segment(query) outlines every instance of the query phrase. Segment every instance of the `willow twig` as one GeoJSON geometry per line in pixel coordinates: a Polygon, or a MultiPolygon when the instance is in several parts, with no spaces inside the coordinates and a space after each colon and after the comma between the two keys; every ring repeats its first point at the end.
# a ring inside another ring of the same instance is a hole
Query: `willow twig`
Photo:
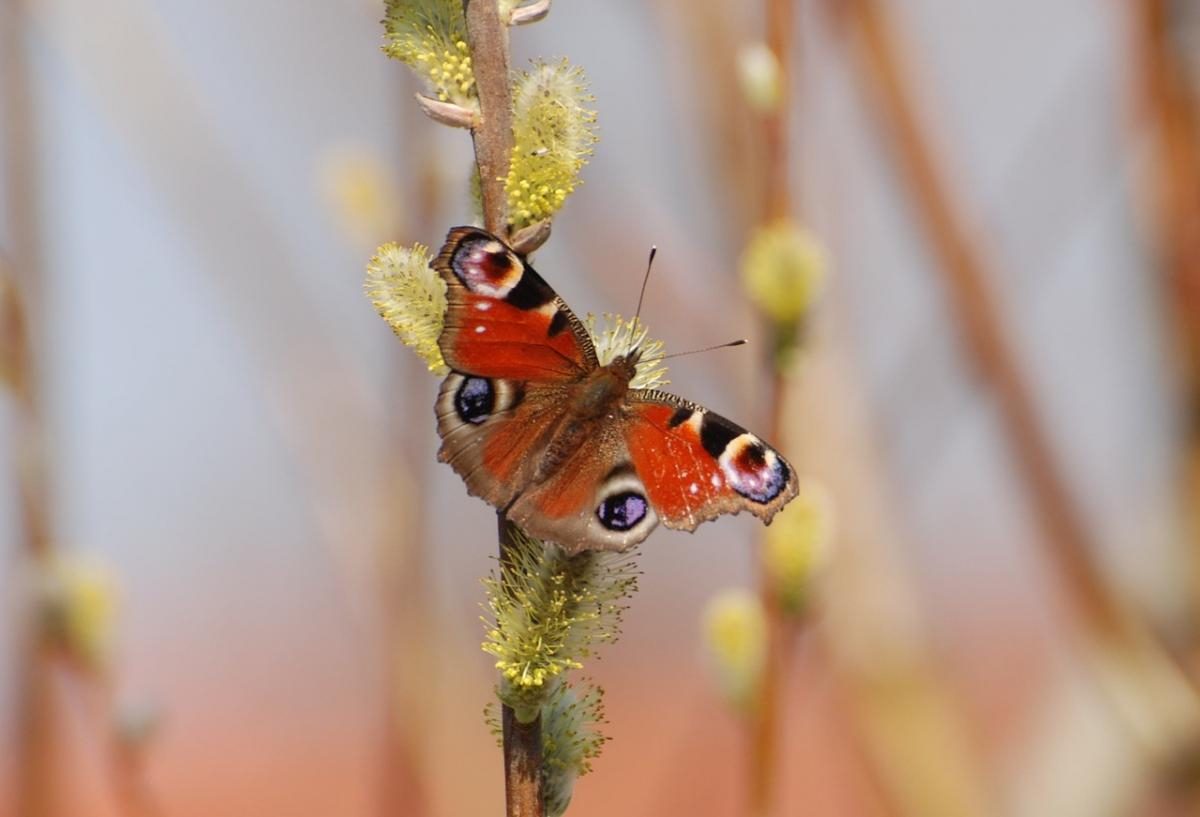
{"type": "MultiPolygon", "coordinates": [[[[36,145],[27,57],[20,34],[26,22],[20,2],[0,4],[0,54],[0,101],[6,114],[7,136],[1,176],[8,180],[3,193],[12,258],[0,258],[0,325],[4,374],[15,407],[13,422],[15,455],[11,459],[18,496],[18,538],[23,559],[32,566],[44,564],[50,559],[52,544],[51,519],[45,447],[45,427],[33,350],[30,314],[41,308],[35,271],[40,267],[37,255],[35,214],[38,208],[33,173],[36,145]]],[[[27,817],[49,817],[57,812],[54,754],[55,709],[52,677],[54,658],[42,634],[35,597],[24,611],[17,661],[19,676],[17,695],[17,811],[27,817]]]]}
{"type": "MultiPolygon", "coordinates": [[[[1163,269],[1164,302],[1171,306],[1182,386],[1184,428],[1182,473],[1185,529],[1193,542],[1200,540],[1200,113],[1196,100],[1196,89],[1189,86],[1186,57],[1175,43],[1170,28],[1170,4],[1163,0],[1144,0],[1128,7],[1134,35],[1134,79],[1153,147],[1149,171],[1151,209],[1158,259],[1163,269]]],[[[1191,630],[1200,618],[1200,555],[1191,547],[1191,630]]],[[[1192,651],[1200,650],[1200,632],[1189,632],[1192,651]]]]}
{"type": "Polygon", "coordinates": [[[500,18],[497,4],[492,0],[464,0],[468,40],[470,46],[480,108],[480,122],[471,130],[480,180],[480,187],[485,228],[502,237],[507,238],[507,207],[503,181],[507,174],[512,143],[512,103],[509,82],[509,54],[507,30],[500,18]]]}
{"type": "MultiPolygon", "coordinates": [[[[509,55],[507,31],[494,0],[463,0],[480,108],[480,121],[472,131],[480,188],[485,228],[507,239],[508,229],[506,199],[503,181],[507,174],[512,143],[512,106],[509,82],[509,55]]],[[[519,724],[511,707],[502,706],[502,734],[505,771],[506,806],[508,817],[539,817],[543,816],[541,716],[526,724],[519,724]]],[[[498,544],[501,563],[505,562],[512,547],[514,526],[498,511],[498,544]]]]}
{"type": "MultiPolygon", "coordinates": [[[[759,591],[767,619],[767,653],[755,711],[752,717],[749,774],[749,813],[753,816],[772,814],[777,785],[779,732],[783,721],[781,693],[790,664],[796,628],[784,613],[765,558],[766,536],[760,537],[759,591]]],[[[761,223],[766,225],[792,216],[791,177],[791,144],[788,127],[791,104],[791,61],[793,54],[795,10],[793,0],[766,0],[766,43],[778,66],[777,103],[763,115],[762,125],[765,153],[763,200],[761,223]]],[[[775,359],[779,344],[772,343],[770,417],[767,438],[782,445],[784,410],[784,382],[780,360],[775,359]]]]}

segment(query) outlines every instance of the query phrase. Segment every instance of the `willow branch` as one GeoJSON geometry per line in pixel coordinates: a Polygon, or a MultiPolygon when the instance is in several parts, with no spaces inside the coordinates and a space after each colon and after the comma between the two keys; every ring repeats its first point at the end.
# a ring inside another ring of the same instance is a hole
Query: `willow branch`
{"type": "MultiPolygon", "coordinates": [[[[779,766],[779,734],[783,721],[782,692],[789,669],[796,628],[782,611],[774,584],[763,556],[760,560],[759,592],[767,617],[767,654],[755,710],[752,716],[749,767],[749,814],[769,816],[774,810],[779,766]]],[[[762,118],[762,128],[765,154],[762,220],[764,225],[792,216],[792,201],[790,192],[791,158],[788,126],[791,112],[792,64],[795,15],[794,0],[766,0],[765,39],[778,67],[778,96],[776,104],[762,118]]],[[[773,358],[770,362],[772,407],[768,431],[771,440],[782,445],[784,384],[779,360],[773,358]]],[[[766,536],[761,535],[761,549],[765,552],[766,536]]]]}
{"type": "MultiPolygon", "coordinates": [[[[45,449],[45,428],[33,351],[30,315],[42,306],[36,290],[39,262],[36,241],[37,192],[33,177],[36,149],[27,58],[20,34],[27,23],[20,2],[0,3],[0,94],[8,128],[1,176],[7,180],[3,194],[12,258],[0,258],[0,327],[5,380],[14,401],[12,468],[18,492],[18,535],[24,560],[33,565],[47,561],[52,543],[50,504],[45,449]]],[[[59,806],[55,776],[53,656],[42,635],[34,600],[25,610],[16,660],[19,676],[17,693],[16,804],[18,812],[29,817],[51,817],[59,806]]]]}
{"type": "MultiPolygon", "coordinates": [[[[500,17],[496,0],[464,0],[468,42],[470,46],[480,107],[480,121],[472,130],[476,161],[478,167],[485,228],[507,239],[508,226],[504,180],[507,174],[512,143],[512,112],[507,29],[500,17]]],[[[509,817],[539,817],[543,816],[541,717],[528,724],[519,724],[510,706],[502,706],[502,735],[505,773],[506,813],[509,817]]],[[[506,563],[514,546],[512,538],[515,527],[498,511],[498,543],[501,562],[506,563]]]]}
{"type": "Polygon", "coordinates": [[[476,161],[478,167],[485,228],[502,237],[507,237],[507,219],[504,180],[507,175],[512,142],[512,103],[509,82],[509,55],[507,30],[500,18],[496,0],[464,0],[468,42],[470,46],[480,108],[480,121],[472,130],[476,161]]]}
{"type": "MultiPolygon", "coordinates": [[[[1134,35],[1134,74],[1152,145],[1149,185],[1157,253],[1163,270],[1164,302],[1170,305],[1175,327],[1186,422],[1182,470],[1185,529],[1195,543],[1200,537],[1200,113],[1197,109],[1195,88],[1190,87],[1186,58],[1170,33],[1169,4],[1163,0],[1144,0],[1128,7],[1134,35]]],[[[1190,551],[1192,621],[1200,614],[1200,556],[1193,547],[1190,551]]],[[[1192,650],[1197,650],[1200,634],[1192,632],[1192,650]]]]}
{"type": "MultiPolygon", "coordinates": [[[[502,735],[507,817],[544,817],[545,811],[542,770],[542,724],[540,715],[528,723],[520,723],[511,707],[504,705],[502,709],[502,735]]],[[[514,538],[519,530],[499,509],[497,515],[499,550],[501,566],[500,575],[505,576],[517,543],[514,538]]]]}

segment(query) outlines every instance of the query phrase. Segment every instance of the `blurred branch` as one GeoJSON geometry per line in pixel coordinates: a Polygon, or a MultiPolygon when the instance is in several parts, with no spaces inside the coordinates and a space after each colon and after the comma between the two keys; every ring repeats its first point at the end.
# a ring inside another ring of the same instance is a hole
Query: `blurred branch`
{"type": "Polygon", "coordinates": [[[822,589],[820,638],[848,699],[871,786],[879,795],[888,814],[921,817],[985,817],[990,814],[986,782],[968,724],[953,691],[939,675],[928,647],[925,626],[900,552],[902,529],[874,440],[869,408],[845,336],[831,326],[809,355],[802,377],[789,381],[797,470],[818,474],[847,512],[839,514],[837,547],[822,589]]]}
{"type": "Polygon", "coordinates": [[[1136,730],[1152,722],[1158,745],[1142,744],[1160,762],[1162,745],[1192,739],[1200,728],[1200,702],[1145,625],[1106,578],[1094,560],[1097,549],[1054,455],[988,285],[989,265],[950,194],[942,168],[916,112],[900,42],[878,0],[828,0],[853,32],[860,71],[876,113],[891,135],[893,149],[939,262],[939,268],[957,326],[978,368],[992,388],[1016,465],[1057,578],[1094,652],[1087,653],[1093,672],[1100,673],[1103,661],[1110,660],[1131,677],[1154,676],[1159,687],[1186,690],[1186,695],[1168,700],[1149,695],[1140,699],[1136,725],[1114,697],[1110,700],[1128,728],[1136,730]]]}
{"type": "MultiPolygon", "coordinates": [[[[41,314],[42,302],[37,287],[40,264],[35,216],[39,199],[33,174],[37,144],[32,116],[31,83],[24,37],[28,25],[21,1],[13,0],[0,6],[0,103],[6,126],[5,151],[0,177],[6,179],[3,202],[11,257],[0,256],[0,338],[3,342],[3,373],[14,402],[12,466],[18,493],[19,558],[35,576],[38,567],[49,562],[52,540],[45,421],[33,347],[31,310],[41,314]]],[[[51,817],[59,812],[60,799],[57,795],[54,736],[56,716],[53,683],[54,658],[43,637],[37,595],[24,586],[21,629],[17,636],[18,654],[14,665],[19,676],[15,700],[17,716],[16,777],[16,811],[24,817],[51,817]]]]}
{"type": "Polygon", "coordinates": [[[1200,556],[1194,543],[1200,542],[1200,113],[1197,109],[1197,90],[1187,68],[1185,48],[1197,43],[1184,41],[1171,24],[1172,4],[1166,0],[1145,0],[1127,7],[1134,39],[1134,79],[1152,146],[1147,183],[1151,199],[1150,213],[1158,259],[1163,269],[1164,299],[1174,320],[1179,375],[1182,383],[1184,434],[1182,502],[1188,518],[1184,520],[1191,571],[1191,618],[1187,626],[1194,672],[1200,672],[1200,556]]]}
{"type": "Polygon", "coordinates": [[[935,153],[916,114],[909,78],[905,72],[899,41],[877,0],[829,0],[854,30],[862,77],[879,117],[888,128],[895,153],[935,251],[959,329],[980,370],[992,386],[1031,503],[1044,530],[1049,553],[1076,612],[1091,633],[1104,638],[1121,638],[1131,625],[1128,612],[1093,562],[1093,544],[1051,451],[1046,434],[988,288],[988,263],[972,239],[964,218],[954,204],[935,153]]]}
{"type": "MultiPolygon", "coordinates": [[[[780,731],[786,719],[781,692],[793,663],[794,645],[802,623],[784,614],[766,560],[767,536],[760,532],[758,550],[759,594],[767,619],[767,650],[756,708],[752,714],[749,771],[749,814],[753,817],[773,814],[778,789],[780,731]]],[[[761,121],[766,157],[763,180],[764,199],[760,223],[763,227],[792,216],[789,120],[792,109],[791,100],[795,11],[794,0],[765,0],[765,40],[778,66],[777,102],[761,116],[761,121]]],[[[777,445],[788,446],[784,438],[784,364],[777,358],[778,346],[772,342],[769,347],[770,407],[767,438],[777,445]]],[[[763,317],[768,333],[774,332],[770,318],[763,317]]]]}

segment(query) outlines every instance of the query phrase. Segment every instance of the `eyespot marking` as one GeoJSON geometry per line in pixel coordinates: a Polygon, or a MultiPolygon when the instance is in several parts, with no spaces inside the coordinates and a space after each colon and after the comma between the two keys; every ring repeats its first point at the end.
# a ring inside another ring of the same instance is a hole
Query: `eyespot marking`
{"type": "Polygon", "coordinates": [[[743,432],[728,443],[718,459],[723,474],[731,487],[739,494],[755,502],[767,504],[777,497],[784,489],[790,476],[789,468],[777,454],[749,432],[743,432]]]}
{"type": "Polygon", "coordinates": [[[601,502],[596,511],[597,517],[602,525],[607,529],[621,532],[630,530],[638,525],[648,514],[649,506],[645,496],[635,491],[624,491],[607,497],[601,502]]]}
{"type": "Polygon", "coordinates": [[[524,272],[520,260],[496,240],[484,241],[476,240],[464,242],[455,253],[451,262],[451,268],[460,281],[473,293],[494,298],[504,298],[518,286],[524,272]]]}
{"type": "Polygon", "coordinates": [[[476,424],[482,423],[494,412],[496,395],[492,383],[487,378],[469,377],[464,379],[457,389],[454,398],[455,413],[465,422],[476,424]]]}

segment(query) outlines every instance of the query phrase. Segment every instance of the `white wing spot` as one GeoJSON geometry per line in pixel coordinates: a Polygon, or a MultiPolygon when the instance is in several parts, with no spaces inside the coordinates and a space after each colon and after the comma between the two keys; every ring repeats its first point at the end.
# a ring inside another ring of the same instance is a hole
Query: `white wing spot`
{"type": "Polygon", "coordinates": [[[481,301],[476,303],[475,307],[478,311],[485,312],[491,309],[492,304],[487,301],[481,301]]]}
{"type": "Polygon", "coordinates": [[[699,487],[697,483],[694,482],[689,485],[689,492],[694,495],[698,493],[699,487]]]}
{"type": "Polygon", "coordinates": [[[711,482],[714,487],[719,488],[721,485],[721,479],[718,475],[714,474],[711,478],[711,482]]]}
{"type": "Polygon", "coordinates": [[[482,325],[478,325],[474,327],[475,334],[481,334],[486,331],[486,327],[482,325]]]}

